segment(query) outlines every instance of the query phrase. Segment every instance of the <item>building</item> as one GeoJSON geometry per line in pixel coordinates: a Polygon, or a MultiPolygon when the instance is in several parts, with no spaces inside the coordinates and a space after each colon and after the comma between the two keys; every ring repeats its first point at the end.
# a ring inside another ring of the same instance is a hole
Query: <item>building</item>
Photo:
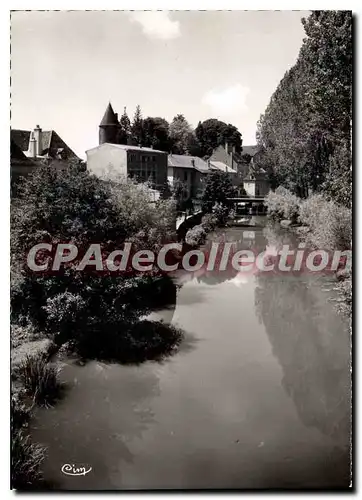
{"type": "Polygon", "coordinates": [[[86,151],[87,159],[87,170],[101,178],[105,179],[116,180],[120,177],[128,177],[133,178],[140,182],[149,182],[153,188],[160,190],[167,184],[167,153],[163,151],[155,150],[151,148],[146,148],[134,146],[108,143],[104,143],[96,147],[86,151]]]}
{"type": "Polygon", "coordinates": [[[117,113],[115,113],[110,102],[99,125],[99,145],[86,151],[87,159],[87,170],[91,173],[101,178],[105,179],[116,180],[122,177],[128,177],[133,178],[141,183],[149,183],[151,187],[150,192],[153,196],[153,199],[157,199],[160,195],[160,191],[165,188],[167,181],[167,152],[161,151],[146,147],[124,144],[120,144],[120,126],[117,113]]]}
{"type": "Polygon", "coordinates": [[[15,129],[11,129],[11,145],[10,152],[11,182],[13,186],[19,177],[24,176],[30,173],[36,168],[43,165],[53,165],[57,167],[67,165],[71,162],[80,164],[81,160],[61,138],[54,130],[43,131],[38,124],[33,131],[15,129]]]}
{"type": "Polygon", "coordinates": [[[209,160],[211,164],[216,165],[220,167],[226,171],[230,168],[232,173],[236,171],[238,176],[241,183],[247,172],[247,167],[241,153],[236,151],[235,146],[231,145],[227,142],[226,143],[215,148],[209,160]]]}
{"type": "Polygon", "coordinates": [[[187,191],[187,197],[196,198],[202,193],[203,187],[205,180],[205,175],[210,172],[210,168],[207,162],[198,157],[185,155],[169,154],[168,159],[167,178],[170,185],[172,188],[177,180],[183,182],[187,191]]]}
{"type": "Polygon", "coordinates": [[[26,157],[33,159],[33,163],[36,164],[36,160],[46,160],[50,161],[54,160],[73,161],[81,161],[80,159],[63,140],[54,130],[43,131],[38,124],[33,131],[14,129],[11,130],[11,141],[15,143],[18,148],[23,152],[26,157]]]}
{"type": "Polygon", "coordinates": [[[248,196],[253,197],[263,197],[267,195],[270,189],[270,184],[268,180],[266,172],[263,168],[258,168],[251,162],[248,173],[243,182],[243,186],[248,196]]]}
{"type": "Polygon", "coordinates": [[[209,160],[208,162],[210,170],[213,171],[217,170],[228,174],[232,183],[237,188],[240,184],[240,178],[239,178],[237,170],[235,170],[231,167],[221,161],[209,160]]]}

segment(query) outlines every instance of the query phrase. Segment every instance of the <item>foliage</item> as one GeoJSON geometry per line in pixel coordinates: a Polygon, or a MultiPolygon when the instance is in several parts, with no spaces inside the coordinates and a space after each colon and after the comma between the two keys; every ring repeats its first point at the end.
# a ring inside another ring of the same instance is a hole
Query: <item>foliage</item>
{"type": "Polygon", "coordinates": [[[179,154],[187,154],[191,133],[192,135],[192,129],[190,125],[182,114],[177,114],[173,119],[170,125],[169,130],[169,134],[170,140],[172,144],[172,153],[179,154]]]}
{"type": "Polygon", "coordinates": [[[265,198],[265,204],[267,208],[268,212],[268,216],[273,219],[279,221],[283,219],[287,219],[292,221],[293,223],[297,222],[299,213],[300,201],[296,196],[287,189],[281,186],[274,191],[270,191],[265,198]]]}
{"type": "Polygon", "coordinates": [[[125,144],[125,145],[129,143],[131,135],[131,123],[129,118],[125,106],[124,111],[120,119],[120,128],[118,140],[120,144],[125,144]]]}
{"type": "Polygon", "coordinates": [[[329,250],[346,250],[351,248],[352,230],[352,215],[351,210],[330,200],[323,198],[323,196],[313,196],[301,203],[300,214],[300,221],[310,229],[307,238],[308,243],[318,248],[329,250]]]}
{"type": "Polygon", "coordinates": [[[41,406],[50,406],[59,397],[61,386],[58,378],[60,369],[49,363],[41,356],[34,357],[30,356],[27,356],[17,369],[17,374],[26,391],[33,399],[35,403],[41,406]]]}
{"type": "Polygon", "coordinates": [[[198,246],[204,244],[206,240],[206,233],[205,228],[201,225],[196,225],[186,233],[185,242],[189,245],[194,246],[198,246]]]}
{"type": "Polygon", "coordinates": [[[143,133],[143,138],[142,145],[146,147],[152,147],[157,150],[168,151],[170,150],[169,127],[168,123],[165,119],[158,117],[149,117],[144,119],[142,125],[143,133]]]}
{"type": "MultiPolygon", "coordinates": [[[[55,337],[55,341],[59,344],[69,341],[82,344],[89,337],[94,336],[100,339],[108,331],[120,338],[140,317],[149,311],[149,298],[154,293],[155,281],[159,277],[145,273],[78,272],[72,262],[55,274],[26,273],[25,256],[28,249],[37,243],[46,241],[55,244],[59,242],[73,242],[80,249],[86,249],[91,243],[99,242],[106,254],[116,249],[120,249],[126,241],[132,243],[134,250],[147,248],[156,252],[166,242],[173,241],[175,224],[175,208],[173,200],[161,200],[154,204],[149,203],[147,189],[125,178],[117,183],[105,182],[88,173],[71,170],[59,171],[43,168],[28,177],[23,185],[16,204],[12,211],[12,247],[14,270],[12,274],[12,320],[18,324],[28,320],[37,329],[55,337]]],[[[167,286],[169,279],[166,275],[162,280],[162,287],[167,286]]]]}
{"type": "Polygon", "coordinates": [[[267,170],[273,187],[283,185],[299,196],[304,198],[316,191],[326,192],[337,201],[349,205],[351,196],[350,149],[352,108],[352,16],[350,11],[318,11],[312,13],[303,23],[306,34],[297,62],[285,75],[276,89],[264,114],[258,124],[258,143],[263,150],[262,163],[267,170]],[[342,183],[342,191],[338,190],[338,183],[342,183]]]}
{"type": "Polygon", "coordinates": [[[202,218],[201,224],[207,233],[213,231],[214,231],[217,226],[219,221],[217,216],[213,213],[206,213],[202,218]]]}
{"type": "Polygon", "coordinates": [[[234,189],[229,175],[227,173],[219,171],[211,171],[207,176],[203,193],[202,194],[202,204],[204,211],[211,212],[215,204],[218,203],[224,206],[229,206],[228,198],[233,197],[234,193],[234,189]]]}
{"type": "Polygon", "coordinates": [[[184,204],[188,196],[188,193],[187,186],[184,182],[177,178],[176,178],[173,183],[171,191],[172,191],[172,196],[176,203],[176,207],[177,211],[183,211],[184,209],[184,204]]]}
{"type": "Polygon", "coordinates": [[[242,142],[240,133],[236,127],[230,124],[225,123],[216,119],[208,119],[199,123],[195,130],[195,135],[199,143],[201,150],[201,156],[211,156],[214,149],[221,145],[224,145],[226,141],[235,146],[237,151],[240,151],[242,142]]]}
{"type": "Polygon", "coordinates": [[[213,215],[214,215],[217,221],[217,225],[220,226],[225,226],[227,222],[227,220],[230,215],[230,207],[222,204],[221,203],[217,203],[214,207],[213,211],[213,215]]]}

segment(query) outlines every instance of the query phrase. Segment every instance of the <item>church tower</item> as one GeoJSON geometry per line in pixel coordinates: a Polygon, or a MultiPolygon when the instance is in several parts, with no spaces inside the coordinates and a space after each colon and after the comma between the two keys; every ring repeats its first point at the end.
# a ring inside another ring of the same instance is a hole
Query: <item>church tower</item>
{"type": "Polygon", "coordinates": [[[118,144],[118,137],[120,126],[118,120],[117,112],[115,113],[110,103],[109,103],[106,110],[102,120],[99,126],[99,145],[105,143],[109,143],[118,144]]]}

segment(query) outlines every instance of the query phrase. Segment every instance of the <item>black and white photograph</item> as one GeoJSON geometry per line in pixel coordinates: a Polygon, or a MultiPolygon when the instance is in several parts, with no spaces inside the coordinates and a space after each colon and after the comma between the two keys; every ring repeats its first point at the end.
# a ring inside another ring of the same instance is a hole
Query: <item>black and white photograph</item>
{"type": "Polygon", "coordinates": [[[10,254],[10,453],[11,469],[8,490],[39,492],[186,492],[351,491],[354,485],[352,386],[352,127],[352,80],[358,19],[352,10],[272,10],[196,10],[181,10],[177,10],[35,10],[10,11],[10,157],[4,197],[8,194],[10,254]]]}

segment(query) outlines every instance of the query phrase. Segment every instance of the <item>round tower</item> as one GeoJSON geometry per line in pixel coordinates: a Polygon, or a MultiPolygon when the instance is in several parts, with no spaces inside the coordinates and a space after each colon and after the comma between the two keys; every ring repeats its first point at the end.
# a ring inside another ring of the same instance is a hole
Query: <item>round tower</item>
{"type": "Polygon", "coordinates": [[[119,124],[117,115],[114,111],[110,103],[109,103],[106,110],[102,120],[99,126],[99,145],[106,143],[110,143],[117,144],[118,140],[118,134],[120,126],[119,124]]]}

